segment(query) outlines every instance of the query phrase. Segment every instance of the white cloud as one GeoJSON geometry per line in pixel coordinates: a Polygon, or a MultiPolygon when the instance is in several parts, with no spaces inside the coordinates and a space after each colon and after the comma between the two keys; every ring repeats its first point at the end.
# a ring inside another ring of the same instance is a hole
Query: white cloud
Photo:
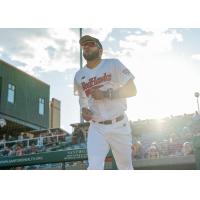
{"type": "MultiPolygon", "coordinates": [[[[41,71],[52,71],[56,70],[62,72],[70,68],[78,68],[79,66],[79,29],[64,29],[58,28],[56,29],[0,29],[0,36],[5,39],[0,41],[3,45],[0,50],[1,51],[5,50],[10,57],[9,58],[13,61],[13,65],[16,61],[24,64],[23,66],[19,66],[19,64],[16,65],[32,75],[36,73],[38,68],[41,71]]],[[[112,32],[112,29],[107,29],[99,28],[97,29],[83,29],[83,34],[89,34],[100,39],[102,41],[106,39],[108,35],[112,32]]]]}
{"type": "Polygon", "coordinates": [[[121,40],[120,43],[120,47],[125,48],[135,49],[138,45],[138,47],[142,45],[147,45],[147,43],[150,39],[150,36],[146,35],[130,35],[126,37],[125,40],[121,40]]]}
{"type": "Polygon", "coordinates": [[[139,35],[143,33],[142,32],[138,30],[134,32],[136,33],[135,34],[139,35]]]}
{"type": "MultiPolygon", "coordinates": [[[[141,34],[136,33],[138,34],[129,33],[123,40],[119,40],[119,47],[117,50],[111,49],[113,48],[104,49],[104,57],[107,58],[111,57],[111,58],[115,57],[121,60],[126,64],[126,63],[130,66],[134,65],[136,63],[140,63],[145,60],[156,60],[156,58],[165,55],[165,53],[171,53],[173,50],[173,42],[175,41],[180,42],[184,41],[182,35],[175,30],[159,29],[145,29],[143,33],[141,34]]],[[[118,40],[117,38],[116,41],[118,40]]]]}
{"type": "Polygon", "coordinates": [[[114,37],[110,36],[109,35],[108,41],[115,41],[116,39],[114,37]]]}
{"type": "MultiPolygon", "coordinates": [[[[181,98],[188,98],[190,97],[186,97],[185,80],[189,77],[195,77],[190,70],[191,63],[186,62],[186,60],[177,60],[176,54],[173,50],[173,41],[180,42],[184,41],[182,35],[176,31],[172,30],[165,30],[161,31],[157,30],[155,32],[151,32],[134,35],[132,33],[119,42],[120,47],[116,51],[111,48],[104,50],[104,57],[114,57],[120,59],[132,72],[136,78],[135,82],[138,89],[138,94],[137,96],[130,105],[128,112],[130,119],[141,114],[146,117],[150,113],[155,116],[159,114],[162,115],[168,115],[174,112],[181,113],[184,107],[186,111],[188,99],[184,101],[185,105],[184,105],[178,105],[181,98]],[[170,109],[166,108],[166,105],[170,105],[170,109]],[[177,97],[179,92],[182,97],[177,97]],[[144,105],[146,105],[144,110],[144,105]]],[[[187,96],[194,86],[194,81],[187,85],[187,96]]]]}
{"type": "Polygon", "coordinates": [[[104,41],[112,31],[112,28],[97,28],[95,29],[86,29],[83,31],[83,35],[87,35],[88,34],[99,39],[100,41],[104,41]]]}
{"type": "Polygon", "coordinates": [[[77,30],[77,32],[78,34],[79,29],[75,29],[74,30],[74,31],[71,29],[61,28],[57,28],[55,29],[49,29],[48,31],[53,38],[61,40],[65,40],[69,41],[68,40],[70,41],[77,40],[77,35],[75,32],[77,30]]]}
{"type": "MultiPolygon", "coordinates": [[[[4,40],[0,41],[3,45],[0,49],[0,52],[4,50],[6,51],[12,61],[17,63],[18,62],[23,63],[23,67],[18,64],[14,66],[19,67],[32,75],[36,75],[38,70],[43,71],[52,71],[56,70],[62,72],[70,68],[79,68],[79,29],[64,29],[58,28],[56,29],[0,29],[0,34],[4,40]]],[[[105,29],[99,28],[97,29],[83,29],[83,34],[89,34],[100,39],[102,41],[106,39],[108,35],[112,32],[112,29],[105,29]]]]}
{"type": "Polygon", "coordinates": [[[73,88],[74,87],[73,84],[68,84],[67,87],[69,88],[73,88]]]}
{"type": "Polygon", "coordinates": [[[163,60],[164,57],[168,54],[173,54],[173,42],[175,41],[179,42],[183,41],[183,39],[182,35],[174,30],[170,30],[162,29],[163,30],[156,29],[155,32],[149,31],[139,35],[131,34],[130,34],[124,38],[125,39],[119,41],[119,46],[121,47],[116,50],[109,48],[104,50],[104,57],[106,58],[110,58],[108,57],[115,58],[113,57],[120,59],[125,65],[131,69],[132,68],[134,72],[140,71],[140,69],[148,70],[154,66],[152,65],[157,65],[158,60],[163,60]],[[151,66],[149,66],[149,63],[151,63],[151,66]]]}
{"type": "Polygon", "coordinates": [[[106,58],[120,57],[123,56],[122,51],[120,50],[115,50],[115,51],[111,48],[109,47],[108,49],[104,49],[103,53],[103,57],[106,58]]]}
{"type": "Polygon", "coordinates": [[[2,52],[5,50],[1,47],[0,48],[0,56],[2,56],[2,52]]]}
{"type": "Polygon", "coordinates": [[[170,51],[173,49],[173,41],[175,41],[182,42],[183,40],[182,35],[174,30],[170,31],[155,29],[154,32],[152,30],[148,30],[148,33],[141,35],[128,35],[125,39],[120,41],[120,47],[126,49],[128,49],[127,48],[132,50],[135,52],[140,52],[144,54],[145,52],[149,54],[169,52],[170,51]]]}
{"type": "Polygon", "coordinates": [[[16,31],[14,28],[13,31],[9,29],[10,38],[14,37],[16,47],[8,43],[4,45],[12,61],[16,61],[23,62],[25,66],[16,66],[20,67],[27,72],[33,75],[33,74],[37,73],[37,69],[40,69],[40,71],[52,71],[56,70],[62,72],[69,68],[73,68],[79,66],[79,59],[78,28],[76,34],[76,30],[70,29],[50,29],[40,33],[41,34],[37,34],[38,29],[34,29],[30,33],[29,29],[25,29],[22,34],[18,32],[17,38],[15,35],[16,31]],[[27,31],[27,34],[24,33],[27,31]]]}
{"type": "Polygon", "coordinates": [[[195,54],[191,56],[193,57],[192,58],[196,60],[200,60],[200,54],[195,54]]]}
{"type": "Polygon", "coordinates": [[[168,30],[168,28],[164,27],[158,27],[154,28],[142,28],[142,31],[144,31],[148,33],[153,33],[157,34],[158,33],[162,33],[168,30]]]}

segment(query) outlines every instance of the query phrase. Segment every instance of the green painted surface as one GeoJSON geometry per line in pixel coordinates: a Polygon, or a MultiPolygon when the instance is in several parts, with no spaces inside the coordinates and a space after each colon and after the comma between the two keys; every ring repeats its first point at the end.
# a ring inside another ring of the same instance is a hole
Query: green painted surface
{"type": "Polygon", "coordinates": [[[7,167],[31,165],[41,164],[50,163],[63,162],[67,162],[81,160],[86,160],[87,158],[87,154],[86,149],[79,149],[75,150],[60,151],[52,152],[48,152],[35,154],[20,156],[9,156],[0,158],[0,167],[7,167]]]}
{"type": "Polygon", "coordinates": [[[41,128],[49,128],[49,106],[50,86],[45,83],[39,80],[8,64],[1,60],[0,61],[0,92],[1,96],[0,107],[0,114],[3,115],[15,118],[22,121],[35,125],[41,128]],[[11,84],[15,86],[15,100],[14,104],[8,102],[8,84],[11,84]],[[39,115],[39,97],[44,98],[45,102],[44,115],[39,115]]]}
{"type": "MultiPolygon", "coordinates": [[[[12,156],[0,157],[0,168],[5,167],[9,167],[24,166],[41,164],[56,163],[61,163],[76,161],[81,161],[86,160],[88,159],[87,154],[87,150],[85,148],[81,149],[67,150],[51,152],[47,152],[35,154],[26,155],[22,156],[12,156]]],[[[105,164],[105,169],[117,169],[113,157],[112,160],[111,165],[107,164],[106,166],[105,164]]],[[[106,157],[112,157],[112,155],[111,150],[106,157]]]]}
{"type": "Polygon", "coordinates": [[[193,146],[196,162],[196,169],[200,170],[200,136],[194,136],[192,142],[193,142],[193,146]]]}

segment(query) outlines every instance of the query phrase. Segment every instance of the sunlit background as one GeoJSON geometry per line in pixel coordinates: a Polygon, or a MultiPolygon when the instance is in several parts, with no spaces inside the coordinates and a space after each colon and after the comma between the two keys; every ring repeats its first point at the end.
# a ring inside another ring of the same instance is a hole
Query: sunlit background
{"type": "MultiPolygon", "coordinates": [[[[138,93],[136,97],[128,99],[128,108],[127,113],[130,120],[155,118],[159,119],[164,117],[194,113],[197,109],[196,99],[194,93],[200,91],[200,47],[198,43],[200,39],[200,29],[144,29],[140,28],[120,29],[83,29],[83,35],[88,34],[101,39],[104,49],[103,58],[118,58],[129,68],[134,75],[138,93]]],[[[50,96],[54,97],[61,101],[61,127],[71,132],[71,123],[79,122],[80,118],[79,109],[78,98],[73,96],[73,80],[75,73],[80,68],[79,47],[79,29],[6,29],[0,28],[0,59],[1,59],[38,78],[51,85],[50,96]]]]}

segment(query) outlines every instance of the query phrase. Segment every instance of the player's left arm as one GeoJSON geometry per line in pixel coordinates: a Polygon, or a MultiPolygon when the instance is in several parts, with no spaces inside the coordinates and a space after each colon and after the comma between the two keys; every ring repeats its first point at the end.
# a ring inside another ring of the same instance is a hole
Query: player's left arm
{"type": "Polygon", "coordinates": [[[118,89],[114,90],[111,89],[109,92],[111,93],[109,95],[111,99],[124,98],[126,98],[136,96],[137,92],[136,86],[134,82],[135,77],[134,76],[127,67],[123,65],[120,61],[116,59],[115,62],[116,62],[114,70],[115,72],[116,80],[119,84],[120,87],[118,89]]]}
{"type": "Polygon", "coordinates": [[[129,79],[131,80],[128,80],[126,84],[123,86],[116,90],[111,91],[111,94],[112,98],[126,98],[136,96],[137,92],[136,86],[133,79],[129,79]]]}
{"type": "Polygon", "coordinates": [[[131,72],[118,60],[116,58],[113,62],[115,63],[113,69],[113,77],[118,84],[119,85],[118,89],[115,89],[115,90],[111,88],[106,91],[102,91],[99,89],[92,89],[91,91],[91,95],[95,100],[99,100],[107,98],[108,99],[115,99],[132,97],[136,95],[137,93],[136,87],[134,82],[134,78],[135,78],[131,72]]]}
{"type": "Polygon", "coordinates": [[[123,86],[122,86],[115,90],[111,89],[111,88],[105,91],[102,91],[98,89],[92,89],[91,93],[92,97],[96,100],[107,99],[113,99],[126,98],[136,96],[137,92],[137,90],[134,82],[133,79],[131,79],[127,81],[127,83],[123,86]]]}

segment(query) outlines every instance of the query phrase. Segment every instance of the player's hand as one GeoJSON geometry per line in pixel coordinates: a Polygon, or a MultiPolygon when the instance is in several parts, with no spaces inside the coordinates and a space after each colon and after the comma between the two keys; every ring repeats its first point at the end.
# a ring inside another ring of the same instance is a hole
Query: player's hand
{"type": "Polygon", "coordinates": [[[82,108],[82,116],[84,120],[89,121],[92,119],[92,112],[87,108],[82,108]]]}
{"type": "Polygon", "coordinates": [[[92,88],[91,90],[91,94],[92,98],[94,98],[96,100],[101,100],[105,98],[104,93],[104,91],[100,91],[102,90],[92,88]]]}

